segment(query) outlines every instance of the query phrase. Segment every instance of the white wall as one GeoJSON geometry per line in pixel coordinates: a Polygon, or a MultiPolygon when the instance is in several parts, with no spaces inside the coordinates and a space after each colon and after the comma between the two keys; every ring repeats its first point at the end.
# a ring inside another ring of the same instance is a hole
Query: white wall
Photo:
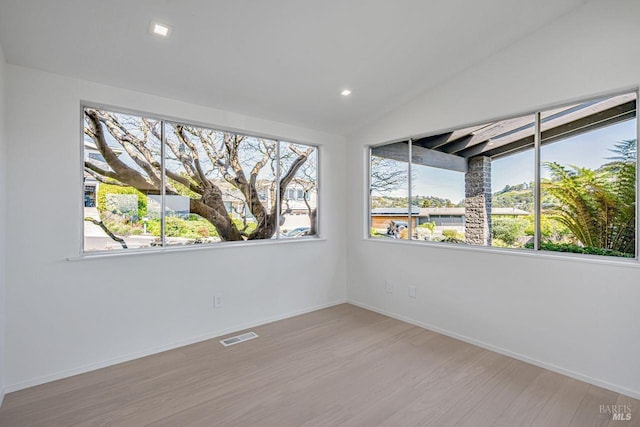
{"type": "Polygon", "coordinates": [[[602,1],[590,3],[460,74],[352,136],[349,141],[350,199],[348,293],[348,300],[475,342],[636,397],[640,395],[640,268],[593,262],[503,254],[405,244],[368,241],[364,239],[366,214],[364,186],[364,145],[436,131],[522,112],[574,99],[638,86],[640,77],[640,2],[633,0],[602,1]],[[392,295],[384,294],[383,279],[393,280],[396,290],[392,295]],[[408,299],[407,285],[417,285],[417,299],[408,299]]]}
{"type": "Polygon", "coordinates": [[[5,271],[6,242],[5,235],[6,211],[6,193],[5,189],[6,175],[6,149],[5,126],[5,81],[6,65],[2,48],[0,44],[0,405],[4,397],[5,375],[5,326],[6,322],[5,309],[5,298],[6,278],[5,271]]]}
{"type": "Polygon", "coordinates": [[[344,301],[346,296],[346,247],[343,215],[344,203],[345,146],[343,137],[248,117],[9,65],[7,92],[8,173],[7,190],[7,338],[7,389],[13,390],[187,342],[214,336],[246,326],[344,301]],[[178,252],[67,261],[68,257],[78,256],[81,236],[80,107],[81,100],[101,103],[321,145],[321,232],[326,240],[239,247],[228,247],[178,252]],[[213,295],[223,296],[223,307],[213,311],[213,295]]]}

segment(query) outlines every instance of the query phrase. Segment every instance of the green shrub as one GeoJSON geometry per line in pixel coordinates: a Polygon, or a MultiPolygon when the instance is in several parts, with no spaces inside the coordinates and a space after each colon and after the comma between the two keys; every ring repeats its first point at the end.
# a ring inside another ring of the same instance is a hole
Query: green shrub
{"type": "Polygon", "coordinates": [[[432,231],[436,226],[435,220],[430,222],[425,222],[421,224],[418,225],[418,228],[426,228],[432,231]]]}
{"type": "MultiPolygon", "coordinates": [[[[619,257],[633,258],[635,254],[626,253],[618,251],[607,249],[592,247],[584,247],[573,244],[563,243],[541,242],[540,247],[543,250],[572,253],[586,254],[619,257]]],[[[532,242],[525,245],[526,248],[533,248],[532,242]]]]}
{"type": "MultiPolygon", "coordinates": [[[[185,219],[177,217],[166,216],[165,221],[165,232],[167,237],[178,237],[194,239],[201,239],[207,237],[218,237],[219,235],[215,227],[206,220],[196,215],[191,215],[187,218],[195,218],[193,219],[185,219]]],[[[155,236],[160,236],[161,226],[160,219],[156,219],[147,221],[147,232],[155,236]]]]}
{"type": "Polygon", "coordinates": [[[444,237],[442,241],[444,242],[455,243],[465,243],[465,236],[454,229],[444,229],[442,232],[443,237],[444,237]]]}
{"type": "Polygon", "coordinates": [[[137,223],[131,223],[122,221],[119,217],[107,214],[103,221],[108,230],[117,235],[126,237],[132,235],[137,235],[142,234],[143,230],[141,224],[137,223]]]}
{"type": "Polygon", "coordinates": [[[457,230],[451,229],[445,229],[442,231],[442,235],[446,238],[456,238],[458,234],[457,230]]]}
{"type": "Polygon", "coordinates": [[[114,185],[101,183],[98,188],[97,201],[97,205],[96,206],[102,216],[105,212],[111,212],[117,214],[124,214],[130,218],[136,214],[138,219],[139,220],[147,215],[147,196],[132,187],[125,187],[114,185]],[[109,197],[111,195],[131,195],[137,197],[137,208],[129,209],[121,209],[113,199],[109,197]]]}
{"type": "Polygon", "coordinates": [[[525,236],[525,231],[530,222],[525,219],[505,217],[494,217],[492,219],[491,230],[492,238],[500,240],[508,246],[515,246],[517,243],[519,238],[525,236]]]}
{"type": "Polygon", "coordinates": [[[186,235],[189,228],[185,225],[186,221],[180,218],[174,217],[165,217],[165,235],[168,237],[189,237],[186,235]]]}
{"type": "Polygon", "coordinates": [[[147,232],[152,235],[155,236],[160,237],[161,231],[161,226],[160,219],[152,219],[154,220],[149,220],[147,223],[147,232]]]}
{"type": "Polygon", "coordinates": [[[498,238],[492,238],[491,245],[493,247],[505,247],[503,248],[513,247],[502,240],[498,238]]]}

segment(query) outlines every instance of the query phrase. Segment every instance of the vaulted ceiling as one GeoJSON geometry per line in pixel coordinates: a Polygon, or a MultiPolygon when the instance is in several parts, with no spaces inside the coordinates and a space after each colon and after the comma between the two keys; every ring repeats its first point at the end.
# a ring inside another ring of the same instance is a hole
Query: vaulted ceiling
{"type": "Polygon", "coordinates": [[[311,2],[302,0],[236,1],[206,0],[0,0],[0,39],[7,62],[73,77],[140,91],[235,112],[345,135],[376,119],[450,77],[497,52],[583,4],[586,0],[332,0],[311,2]],[[160,39],[149,34],[148,29],[153,18],[172,26],[171,38],[160,39]],[[353,91],[347,98],[339,95],[345,87],[353,91]]]}

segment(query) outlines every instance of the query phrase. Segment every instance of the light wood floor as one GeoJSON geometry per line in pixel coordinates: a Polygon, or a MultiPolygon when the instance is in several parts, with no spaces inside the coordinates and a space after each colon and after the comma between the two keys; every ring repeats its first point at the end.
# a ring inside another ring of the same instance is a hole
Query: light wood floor
{"type": "Polygon", "coordinates": [[[338,306],[255,328],[260,338],[227,348],[212,340],[9,394],[0,410],[0,426],[200,426],[321,426],[330,425],[363,426],[545,426],[640,426],[640,401],[551,372],[354,306],[344,304],[338,306]],[[629,405],[632,412],[632,421],[612,421],[611,415],[599,413],[600,405],[629,405]]]}

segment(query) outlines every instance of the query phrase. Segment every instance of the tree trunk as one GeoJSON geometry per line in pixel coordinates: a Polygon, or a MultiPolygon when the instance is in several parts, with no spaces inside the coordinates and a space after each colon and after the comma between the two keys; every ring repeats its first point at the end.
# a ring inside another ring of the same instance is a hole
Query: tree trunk
{"type": "Polygon", "coordinates": [[[310,228],[309,235],[313,236],[317,235],[317,208],[309,210],[310,228]]]}
{"type": "Polygon", "coordinates": [[[233,222],[225,207],[220,190],[216,186],[205,191],[201,199],[190,199],[190,211],[199,215],[207,220],[215,226],[221,239],[225,241],[239,241],[244,239],[241,233],[233,222]]]}

